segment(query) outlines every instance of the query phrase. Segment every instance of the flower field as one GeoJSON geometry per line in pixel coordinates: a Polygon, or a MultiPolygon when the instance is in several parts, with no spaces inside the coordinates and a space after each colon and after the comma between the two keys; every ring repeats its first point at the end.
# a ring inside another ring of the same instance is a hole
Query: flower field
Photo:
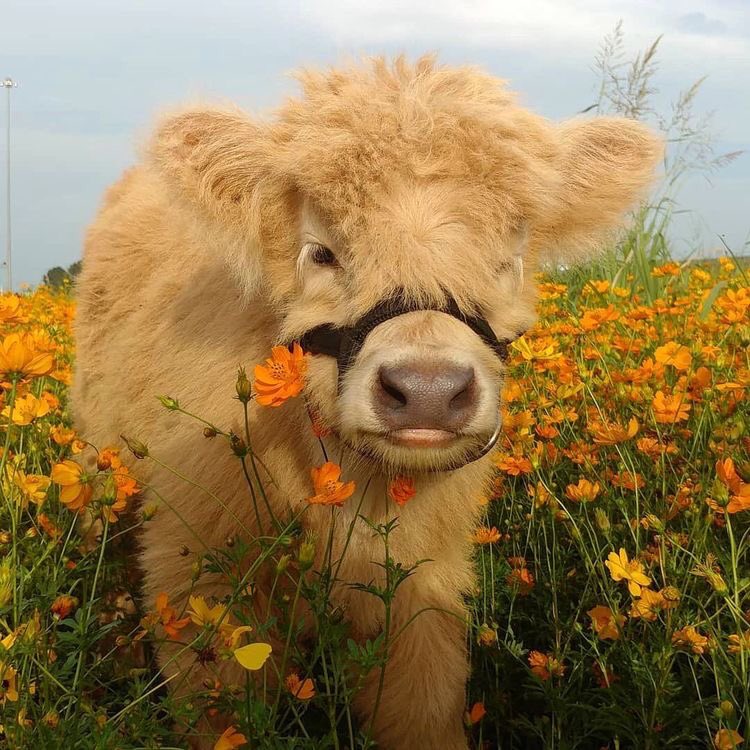
{"type": "MultiPolygon", "coordinates": [[[[492,496],[486,498],[486,519],[475,535],[478,578],[468,636],[473,668],[467,691],[465,724],[472,748],[744,748],[750,733],[750,287],[744,267],[724,258],[715,264],[655,265],[641,275],[565,271],[540,278],[540,323],[514,344],[504,404],[504,433],[494,457],[497,475],[492,496]]],[[[279,612],[255,621],[231,602],[193,596],[184,612],[160,595],[152,612],[141,608],[133,556],[138,529],[169,505],[149,495],[141,502],[136,459],[150,460],[144,445],[92,446],[72,430],[65,398],[74,358],[71,330],[75,304],[71,293],[44,288],[0,298],[0,482],[0,748],[183,748],[189,733],[202,733],[214,748],[358,748],[372,746],[368,727],[358,727],[350,708],[359,673],[387,661],[387,638],[356,645],[326,603],[336,572],[311,576],[311,547],[326,541],[307,538],[291,518],[273,540],[237,539],[195,562],[193,575],[230,568],[241,596],[252,597],[253,569],[239,570],[254,544],[279,583],[279,612]],[[205,669],[204,691],[183,701],[169,697],[154,656],[165,642],[193,650],[197,669],[205,669]],[[305,600],[319,625],[317,643],[305,644],[295,629],[297,600],[305,600]],[[248,677],[243,685],[220,684],[210,667],[235,659],[248,677]],[[282,633],[280,668],[268,659],[274,634],[282,633]],[[230,726],[209,723],[220,714],[232,717],[230,726]],[[188,625],[199,630],[194,640],[183,637],[188,625]]],[[[253,383],[240,371],[236,388],[242,409],[254,398],[271,408],[304,391],[304,357],[285,351],[254,370],[253,383]]],[[[312,468],[309,503],[332,506],[357,501],[344,467],[328,462],[312,468]]],[[[224,439],[243,465],[253,455],[250,441],[196,421],[208,439],[224,439]]],[[[387,606],[404,573],[387,558],[387,539],[397,526],[372,526],[384,538],[389,590],[371,590],[387,606]]],[[[419,483],[402,476],[389,489],[394,509],[419,499],[419,483]]],[[[176,400],[163,396],[164,408],[183,411],[176,400]]]]}

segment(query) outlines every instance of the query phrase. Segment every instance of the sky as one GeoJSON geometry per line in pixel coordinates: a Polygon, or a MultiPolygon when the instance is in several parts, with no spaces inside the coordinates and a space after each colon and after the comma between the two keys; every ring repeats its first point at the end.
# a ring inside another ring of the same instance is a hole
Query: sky
{"type": "MultiPolygon", "coordinates": [[[[12,91],[11,162],[14,285],[38,282],[49,267],[69,264],[80,257],[83,235],[96,212],[103,190],[136,160],[136,150],[160,109],[198,98],[237,103],[254,113],[265,114],[298,88],[287,72],[306,65],[325,66],[360,55],[405,53],[412,58],[433,51],[446,64],[477,64],[507,81],[524,105],[547,117],[565,120],[595,102],[599,81],[592,64],[604,36],[622,20],[627,52],[632,56],[662,35],[656,84],[658,105],[666,110],[684,88],[706,75],[693,108],[699,117],[710,115],[717,153],[748,150],[714,175],[696,174],[683,181],[678,197],[679,214],[672,236],[677,254],[698,250],[714,256],[723,239],[735,252],[750,254],[750,249],[750,104],[750,0],[472,0],[274,0],[128,0],[4,0],[0,33],[0,77],[11,76],[20,86],[12,91]]],[[[0,176],[0,239],[5,243],[5,91],[0,91],[0,176]]]]}

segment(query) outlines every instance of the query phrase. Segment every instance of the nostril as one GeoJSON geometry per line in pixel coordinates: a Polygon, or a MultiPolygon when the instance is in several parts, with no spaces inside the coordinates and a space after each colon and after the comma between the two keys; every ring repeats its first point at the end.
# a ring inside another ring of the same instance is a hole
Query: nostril
{"type": "Polygon", "coordinates": [[[449,408],[454,411],[463,410],[473,405],[475,394],[475,380],[473,370],[469,377],[463,382],[457,385],[457,391],[451,399],[449,403],[449,408]]]}
{"type": "Polygon", "coordinates": [[[449,402],[449,408],[453,411],[460,411],[472,406],[475,399],[475,376],[473,368],[465,368],[460,370],[456,369],[452,374],[453,394],[449,402]]]}
{"type": "Polygon", "coordinates": [[[382,392],[386,395],[389,406],[393,408],[405,407],[407,404],[407,397],[399,388],[391,378],[387,369],[381,369],[379,373],[379,384],[382,392]]]}

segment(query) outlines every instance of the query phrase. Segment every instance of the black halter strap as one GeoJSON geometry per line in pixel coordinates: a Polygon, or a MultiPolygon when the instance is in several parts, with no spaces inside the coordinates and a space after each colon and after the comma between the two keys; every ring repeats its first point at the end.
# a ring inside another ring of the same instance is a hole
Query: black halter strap
{"type": "Polygon", "coordinates": [[[450,296],[444,306],[427,306],[405,301],[403,295],[397,293],[379,303],[363,316],[352,326],[336,327],[331,324],[325,324],[312,329],[301,336],[299,342],[303,350],[316,354],[322,354],[336,358],[339,371],[339,381],[350,367],[364,344],[366,337],[379,325],[391,319],[410,312],[431,310],[445,313],[459,320],[473,330],[495,353],[503,361],[507,361],[510,339],[498,339],[486,319],[481,316],[470,316],[461,312],[455,299],[450,296]]]}

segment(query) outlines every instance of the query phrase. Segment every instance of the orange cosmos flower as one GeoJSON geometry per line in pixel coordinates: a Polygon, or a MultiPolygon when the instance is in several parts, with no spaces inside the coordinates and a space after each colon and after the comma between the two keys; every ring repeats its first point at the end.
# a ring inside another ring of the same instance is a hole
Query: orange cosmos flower
{"type": "Polygon", "coordinates": [[[499,469],[512,476],[518,476],[522,474],[527,474],[533,472],[533,467],[529,459],[524,457],[508,456],[503,456],[495,463],[499,469]]]}
{"type": "Polygon", "coordinates": [[[412,478],[401,475],[397,475],[388,487],[388,493],[391,499],[398,505],[402,507],[415,496],[416,492],[415,484],[412,478]]]}
{"type": "Polygon", "coordinates": [[[654,357],[657,363],[674,367],[678,371],[688,370],[692,362],[692,357],[688,348],[673,341],[671,341],[659,347],[655,350],[654,357]]]}
{"type": "Polygon", "coordinates": [[[20,300],[18,296],[13,294],[8,294],[0,296],[0,321],[6,324],[20,322],[21,315],[20,304],[20,300]]]}
{"type": "Polygon", "coordinates": [[[636,441],[636,448],[648,456],[654,458],[658,457],[663,453],[672,454],[676,454],[678,451],[677,447],[671,443],[661,444],[656,438],[648,437],[643,437],[636,441]]]}
{"type": "Polygon", "coordinates": [[[56,444],[62,446],[69,444],[75,439],[77,433],[73,429],[64,427],[63,425],[55,425],[50,428],[50,435],[56,444]]]}
{"type": "Polygon", "coordinates": [[[54,364],[52,356],[48,353],[38,351],[33,339],[30,335],[22,336],[18,333],[10,333],[0,343],[0,376],[7,377],[11,375],[18,375],[26,377],[35,377],[49,374],[53,369],[54,364]]]}
{"type": "Polygon", "coordinates": [[[661,266],[651,269],[651,276],[655,277],[676,276],[680,274],[681,268],[676,262],[669,262],[661,266]]]}
{"type": "Polygon", "coordinates": [[[215,744],[213,750],[233,750],[233,749],[247,744],[247,740],[246,737],[237,731],[236,727],[231,726],[224,731],[215,744]]]}
{"type": "Polygon", "coordinates": [[[483,702],[476,702],[466,714],[465,717],[466,724],[470,727],[479,722],[486,714],[486,710],[483,702]]]}
{"type": "Polygon", "coordinates": [[[612,481],[613,485],[632,491],[644,488],[646,485],[645,479],[638,473],[633,474],[628,472],[619,472],[612,475],[612,481]]]}
{"type": "Polygon", "coordinates": [[[256,365],[254,369],[254,380],[253,387],[257,395],[256,401],[263,406],[281,406],[287,399],[298,396],[303,389],[307,363],[304,352],[296,341],[292,351],[283,346],[277,346],[272,348],[272,357],[267,359],[265,365],[256,365]]]}
{"type": "Polygon", "coordinates": [[[188,625],[190,621],[190,617],[186,617],[178,620],[176,610],[172,607],[168,605],[168,595],[163,592],[157,595],[155,602],[155,608],[162,625],[167,636],[172,639],[176,639],[179,635],[179,631],[188,625]]]}
{"type": "Polygon", "coordinates": [[[593,424],[588,428],[591,433],[596,444],[605,445],[614,445],[625,441],[632,438],[638,433],[639,427],[639,423],[635,418],[631,418],[626,429],[618,424],[602,422],[593,424]]]}
{"type": "Polygon", "coordinates": [[[585,479],[580,479],[576,485],[570,484],[566,487],[566,497],[575,502],[591,502],[596,499],[601,489],[599,483],[595,482],[593,483],[585,479]]]}
{"type": "Polygon", "coordinates": [[[65,460],[52,466],[51,477],[52,482],[61,486],[60,495],[60,501],[70,510],[77,512],[82,512],[92,498],[93,490],[80,465],[70,460],[65,460]]]}
{"type": "Polygon", "coordinates": [[[668,395],[660,390],[655,393],[652,403],[652,407],[654,414],[655,422],[663,424],[672,424],[676,422],[685,421],[688,419],[691,406],[686,400],[684,394],[678,394],[668,395]]]}
{"type": "Polygon", "coordinates": [[[313,680],[309,678],[302,680],[296,672],[291,672],[285,680],[285,685],[287,689],[292,695],[300,700],[310,700],[315,696],[316,692],[313,680]]]}
{"type": "Polygon", "coordinates": [[[32,394],[16,397],[12,411],[8,405],[2,411],[2,416],[10,420],[15,424],[21,426],[29,425],[34,419],[44,416],[50,412],[50,406],[49,401],[43,398],[37,398],[32,394]]]}
{"type": "Polygon", "coordinates": [[[549,680],[552,676],[561,677],[564,675],[566,668],[563,663],[550,654],[546,654],[533,650],[529,654],[528,659],[529,665],[533,674],[543,681],[549,680]]]}
{"type": "Polygon", "coordinates": [[[44,513],[38,513],[36,521],[47,535],[54,539],[59,538],[62,534],[62,532],[58,526],[44,513]]]}
{"type": "Polygon", "coordinates": [[[739,634],[732,634],[728,636],[728,652],[732,654],[738,654],[744,651],[750,652],[750,630],[747,630],[739,634]]]}
{"type": "Polygon", "coordinates": [[[488,544],[496,542],[500,540],[500,533],[497,528],[493,526],[492,528],[485,527],[481,527],[477,529],[473,537],[473,541],[478,544],[488,544]]]}
{"type": "Polygon", "coordinates": [[[61,595],[55,599],[50,608],[51,612],[59,619],[65,619],[77,607],[79,602],[77,598],[69,595],[61,595]]]}
{"type": "Polygon", "coordinates": [[[22,507],[25,509],[30,501],[41,507],[44,503],[47,491],[51,482],[50,478],[42,475],[27,474],[21,469],[17,467],[7,466],[6,471],[12,478],[14,485],[20,490],[22,507]]]}
{"type": "Polygon", "coordinates": [[[687,626],[674,632],[672,636],[672,643],[675,647],[691,651],[695,654],[702,655],[709,643],[709,639],[698,632],[694,626],[687,626]]]}
{"type": "Polygon", "coordinates": [[[744,738],[735,730],[723,728],[717,731],[713,740],[715,750],[733,750],[744,742],[744,738]]]}
{"type": "Polygon", "coordinates": [[[610,608],[603,605],[598,605],[587,612],[592,621],[592,627],[600,639],[605,640],[618,640],[626,618],[620,614],[615,614],[610,608]]]}
{"type": "Polygon", "coordinates": [[[606,308],[598,308],[586,310],[580,320],[580,328],[584,331],[590,332],[596,330],[604,323],[619,320],[620,314],[612,304],[606,308]]]}
{"type": "Polygon", "coordinates": [[[642,618],[647,621],[651,622],[655,621],[660,611],[666,607],[666,601],[661,592],[655,592],[648,588],[642,588],[640,594],[640,598],[634,599],[630,612],[630,617],[634,619],[642,618]]]}
{"type": "Polygon", "coordinates": [[[518,594],[522,596],[529,595],[535,584],[535,580],[533,574],[524,566],[519,567],[515,567],[505,578],[506,583],[509,587],[518,589],[518,594]]]}
{"type": "Polygon", "coordinates": [[[727,458],[722,460],[718,460],[715,466],[717,474],[720,480],[728,489],[734,493],[738,493],[742,485],[742,481],[736,471],[735,465],[732,458],[727,458]]]}
{"type": "Polygon", "coordinates": [[[611,576],[614,581],[627,581],[629,591],[633,597],[637,597],[641,595],[642,587],[649,586],[652,580],[645,575],[642,564],[635,560],[630,561],[624,548],[620,548],[619,553],[610,553],[605,564],[609,569],[611,576]]]}
{"type": "Polygon", "coordinates": [[[308,503],[316,505],[334,505],[339,507],[355,492],[355,482],[351,481],[344,483],[340,481],[342,470],[340,466],[331,462],[326,462],[321,467],[311,469],[311,475],[315,491],[314,495],[308,498],[308,503]]]}

